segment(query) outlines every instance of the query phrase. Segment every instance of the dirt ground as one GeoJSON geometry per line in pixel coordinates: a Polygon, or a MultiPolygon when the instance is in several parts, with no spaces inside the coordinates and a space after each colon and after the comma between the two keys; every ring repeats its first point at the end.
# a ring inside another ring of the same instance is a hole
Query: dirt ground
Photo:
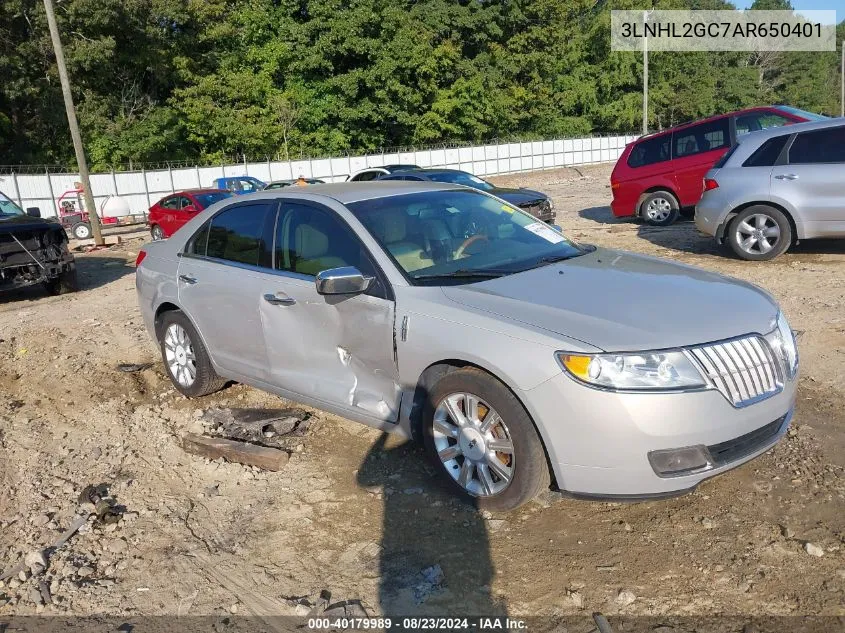
{"type": "Polygon", "coordinates": [[[185,400],[170,386],[137,310],[132,266],[142,238],[78,258],[82,292],[53,298],[29,290],[0,300],[0,574],[20,562],[27,552],[51,545],[74,519],[79,492],[88,484],[107,483],[123,514],[118,524],[89,523],[51,556],[46,571],[32,578],[27,571],[0,583],[0,614],[213,615],[305,615],[325,589],[337,600],[359,599],[370,614],[507,613],[513,615],[615,614],[634,615],[845,615],[845,241],[807,242],[772,263],[746,263],[723,254],[687,220],[662,230],[611,217],[608,165],[498,178],[496,182],[540,188],[554,197],[560,226],[580,241],[670,258],[751,281],[770,291],[781,303],[794,328],[803,331],[798,413],[788,437],[763,457],[700,486],[696,492],[678,499],[636,504],[595,503],[548,496],[512,513],[493,516],[449,496],[418,448],[348,421],[313,410],[308,432],[292,441],[290,462],[277,474],[193,456],[181,450],[179,436],[190,429],[200,430],[203,411],[213,407],[281,407],[288,403],[240,384],[198,401],[185,400]],[[116,371],[118,363],[148,363],[151,367],[133,374],[116,371]],[[52,604],[43,605],[38,580],[50,591],[52,604]]]}

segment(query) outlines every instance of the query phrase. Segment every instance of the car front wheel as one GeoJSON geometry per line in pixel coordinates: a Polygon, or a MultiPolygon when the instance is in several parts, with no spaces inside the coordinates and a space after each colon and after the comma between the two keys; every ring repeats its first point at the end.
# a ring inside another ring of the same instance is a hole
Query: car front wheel
{"type": "Polygon", "coordinates": [[[756,205],[743,210],[737,215],[731,223],[728,232],[727,241],[733,252],[742,259],[754,261],[764,261],[773,259],[786,251],[792,241],[792,228],[786,216],[778,209],[762,205],[756,205]]]}
{"type": "Polygon", "coordinates": [[[217,391],[223,387],[225,380],[219,377],[214,370],[209,356],[196,329],[186,315],[180,311],[170,311],[163,315],[158,330],[162,357],[169,377],[175,388],[184,395],[190,397],[200,397],[217,391]]]}
{"type": "Polygon", "coordinates": [[[508,388],[489,374],[474,368],[462,368],[446,374],[431,388],[424,413],[424,438],[427,451],[445,473],[450,486],[458,492],[476,499],[479,507],[499,511],[511,510],[527,502],[549,487],[550,475],[542,443],[532,421],[522,405],[508,388]]]}

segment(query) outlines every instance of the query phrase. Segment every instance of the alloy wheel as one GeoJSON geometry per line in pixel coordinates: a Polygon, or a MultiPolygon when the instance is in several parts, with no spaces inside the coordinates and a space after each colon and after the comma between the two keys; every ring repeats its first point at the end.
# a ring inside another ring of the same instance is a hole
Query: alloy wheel
{"type": "Polygon", "coordinates": [[[155,241],[159,241],[164,239],[163,229],[157,225],[153,227],[152,232],[152,239],[155,241]]]}
{"type": "Polygon", "coordinates": [[[191,340],[184,328],[178,324],[173,323],[166,329],[164,343],[166,363],[173,378],[181,385],[187,388],[192,386],[196,379],[197,369],[196,358],[191,340]]]}
{"type": "Polygon", "coordinates": [[[669,217],[672,211],[672,206],[670,201],[662,197],[657,197],[649,201],[645,209],[645,213],[648,219],[657,222],[663,222],[669,217]]]}
{"type": "Polygon", "coordinates": [[[736,242],[743,251],[752,255],[759,255],[768,253],[777,245],[781,235],[780,227],[772,217],[762,213],[758,213],[749,216],[737,225],[737,237],[736,242]]]}
{"type": "Polygon", "coordinates": [[[489,497],[500,493],[506,489],[513,479],[515,464],[514,446],[506,424],[495,410],[481,398],[471,393],[453,393],[443,398],[436,408],[433,417],[433,439],[439,458],[449,475],[469,494],[479,497],[489,497]]]}

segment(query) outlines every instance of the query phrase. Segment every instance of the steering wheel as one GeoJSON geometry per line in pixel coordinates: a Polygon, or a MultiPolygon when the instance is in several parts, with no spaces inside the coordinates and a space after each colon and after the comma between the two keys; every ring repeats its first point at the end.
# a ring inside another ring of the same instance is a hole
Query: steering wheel
{"type": "Polygon", "coordinates": [[[477,234],[469,237],[457,248],[454,254],[453,259],[459,259],[463,256],[466,249],[475,242],[480,240],[489,241],[487,235],[483,234],[477,234]]]}

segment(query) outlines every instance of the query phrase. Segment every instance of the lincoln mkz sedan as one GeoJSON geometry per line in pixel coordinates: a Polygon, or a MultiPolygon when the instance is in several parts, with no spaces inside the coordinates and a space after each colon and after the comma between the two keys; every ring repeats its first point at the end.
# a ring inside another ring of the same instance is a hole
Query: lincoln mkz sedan
{"type": "Polygon", "coordinates": [[[501,199],[461,186],[427,182],[374,182],[314,186],[265,192],[222,201],[193,218],[169,240],[148,244],[138,255],[136,279],[138,298],[147,328],[159,345],[167,371],[176,388],[190,398],[210,394],[232,379],[380,429],[421,440],[451,487],[475,498],[482,508],[505,510],[517,507],[552,485],[566,492],[601,498],[653,498],[689,491],[705,479],[743,463],[772,447],[787,431],[795,401],[798,361],[793,333],[772,297],[754,286],[705,271],[644,256],[581,245],[501,199]]]}

